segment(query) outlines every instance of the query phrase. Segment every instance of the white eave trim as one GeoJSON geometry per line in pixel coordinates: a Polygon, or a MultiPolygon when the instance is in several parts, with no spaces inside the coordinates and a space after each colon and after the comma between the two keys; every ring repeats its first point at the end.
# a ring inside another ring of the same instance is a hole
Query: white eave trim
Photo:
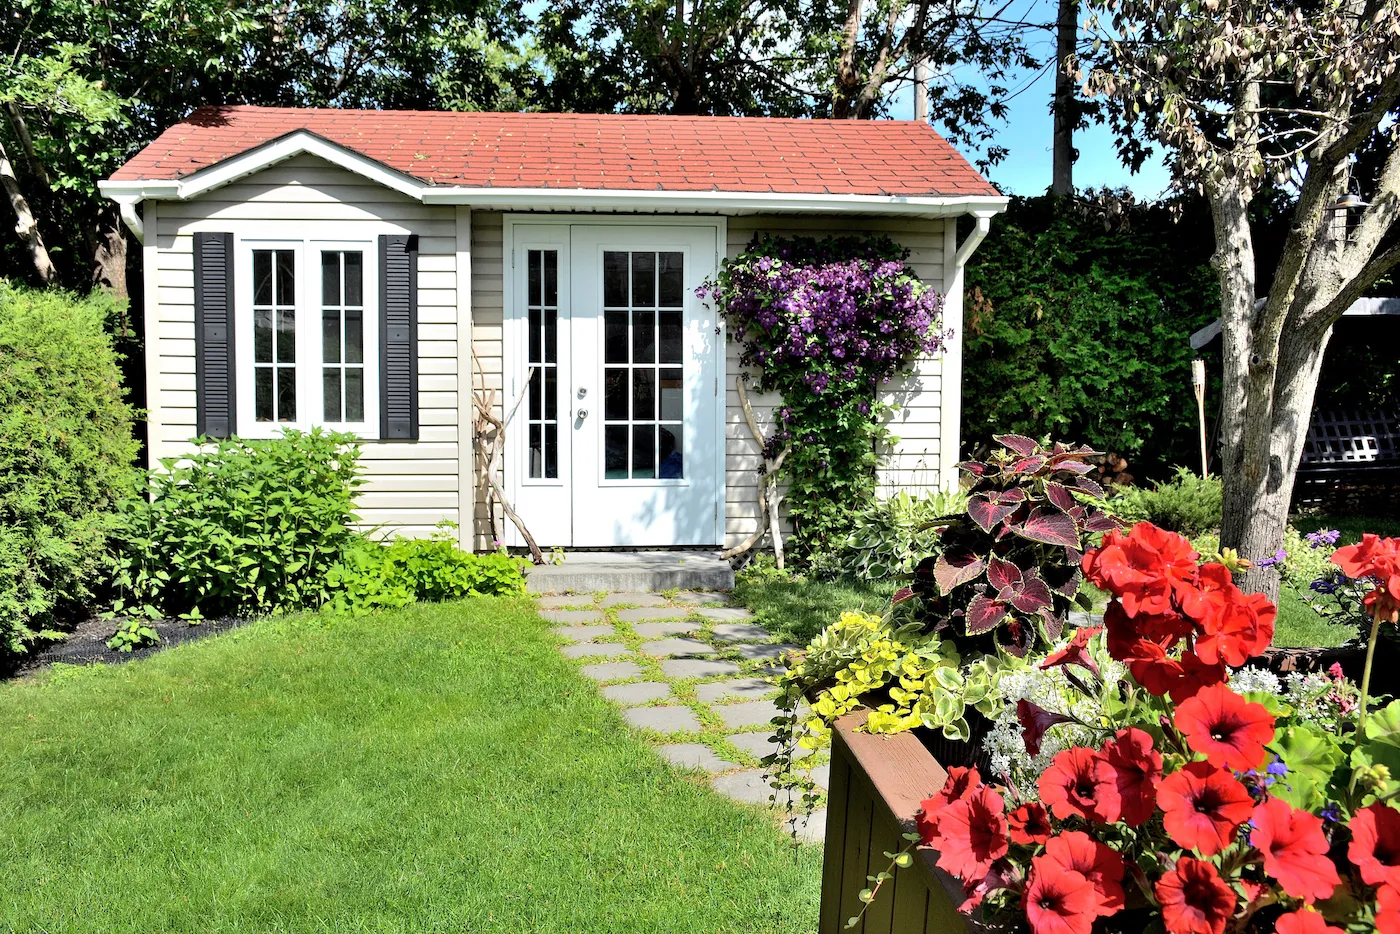
{"type": "Polygon", "coordinates": [[[1004,212],[1009,199],[1001,196],[940,195],[898,196],[748,192],[480,187],[430,185],[313,133],[298,130],[177,180],[105,180],[98,183],[101,193],[121,204],[133,206],[143,200],[188,200],[298,155],[308,153],[428,205],[466,205],[483,210],[731,214],[769,212],[947,217],[969,213],[990,215],[1004,212]]]}

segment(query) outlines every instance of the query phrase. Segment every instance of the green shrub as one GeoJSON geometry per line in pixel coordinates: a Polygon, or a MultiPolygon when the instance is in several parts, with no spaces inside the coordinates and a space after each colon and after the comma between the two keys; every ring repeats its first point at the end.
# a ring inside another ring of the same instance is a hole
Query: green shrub
{"type": "Polygon", "coordinates": [[[1202,478],[1185,468],[1177,468],[1174,478],[1151,488],[1129,487],[1114,493],[1108,502],[1111,513],[1131,524],[1146,520],[1160,527],[1192,538],[1220,527],[1222,506],[1222,484],[1217,476],[1202,478]]]}
{"type": "Polygon", "coordinates": [[[158,644],[160,640],[159,633],[151,626],[137,618],[128,618],[121,621],[113,635],[107,642],[108,647],[123,653],[129,653],[138,648],[158,644]]]}
{"type": "Polygon", "coordinates": [[[426,539],[395,538],[389,545],[362,540],[327,574],[327,589],[333,593],[327,608],[332,612],[362,615],[375,610],[405,606],[418,601],[434,602],[468,596],[501,596],[525,593],[524,559],[512,557],[502,550],[483,554],[472,554],[457,548],[447,530],[426,539]]]}
{"type": "Polygon", "coordinates": [[[129,593],[117,611],[140,609],[149,614],[204,616],[267,614],[320,606],[328,597],[327,574],[361,537],[354,530],[353,495],[362,481],[354,437],[317,430],[306,433],[289,430],[279,439],[258,441],[225,440],[182,461],[164,459],[162,470],[149,473],[150,499],[133,499],[126,504],[120,580],[129,593]]]}
{"type": "Polygon", "coordinates": [[[918,561],[938,550],[939,530],[932,524],[939,518],[963,512],[966,508],[968,498],[961,492],[938,492],[914,498],[905,490],[894,496],[875,502],[852,517],[852,530],[842,544],[841,565],[845,572],[863,580],[878,580],[910,574],[918,561]]]}
{"type": "Polygon", "coordinates": [[[123,397],[118,360],[103,324],[112,313],[113,300],[98,292],[84,299],[59,291],[33,291],[14,287],[0,279],[0,652],[23,652],[34,637],[86,608],[106,581],[108,539],[116,521],[115,502],[130,493],[139,474],[132,464],[139,448],[132,434],[133,410],[123,397]]]}

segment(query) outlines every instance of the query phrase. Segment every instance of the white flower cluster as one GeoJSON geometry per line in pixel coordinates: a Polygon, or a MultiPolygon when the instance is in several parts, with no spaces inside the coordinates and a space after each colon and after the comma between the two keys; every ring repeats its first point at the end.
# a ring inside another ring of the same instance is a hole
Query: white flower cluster
{"type": "Polygon", "coordinates": [[[1260,692],[1276,696],[1293,711],[1293,719],[1303,721],[1329,731],[1337,730],[1348,717],[1339,703],[1339,683],[1323,672],[1290,672],[1281,679],[1271,671],[1256,667],[1245,667],[1232,672],[1229,682],[1230,688],[1240,694],[1260,692]]]}
{"type": "MultiPolygon", "coordinates": [[[[1018,700],[1027,700],[1050,712],[1070,715],[1090,725],[1101,722],[1102,712],[1098,699],[1087,696],[1071,683],[1064,667],[1040,669],[1041,658],[1036,658],[1026,668],[1003,672],[998,678],[997,691],[1004,703],[983,743],[994,775],[1013,784],[1028,798],[1036,798],[1037,779],[1058,752],[1076,745],[1098,746],[1101,734],[1073,723],[1058,724],[1045,732],[1039,754],[1031,757],[1026,748],[1016,710],[1018,700]]],[[[1114,684],[1125,675],[1126,668],[1100,651],[1093,651],[1094,656],[1108,684],[1114,684]]],[[[1078,668],[1075,676],[1092,688],[1094,684],[1092,676],[1078,668]]]]}

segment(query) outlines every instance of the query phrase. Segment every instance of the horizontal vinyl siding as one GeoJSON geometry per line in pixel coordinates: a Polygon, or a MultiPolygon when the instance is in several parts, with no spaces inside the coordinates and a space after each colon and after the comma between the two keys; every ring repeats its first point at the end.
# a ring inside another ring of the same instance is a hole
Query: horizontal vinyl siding
{"type": "MultiPolygon", "coordinates": [[[[503,417],[502,381],[503,299],[504,254],[503,241],[504,217],[502,213],[473,211],[471,227],[472,243],[472,280],[471,285],[473,354],[476,362],[471,384],[488,392],[496,390],[494,412],[498,418],[503,417]]],[[[488,493],[484,462],[478,457],[473,474],[476,479],[474,522],[476,548],[489,548],[493,538],[487,505],[488,493]]],[[[505,455],[503,451],[497,477],[502,478],[505,455]]]]}
{"type": "Polygon", "coordinates": [[[314,157],[303,154],[188,202],[161,202],[156,227],[158,266],[154,273],[157,306],[147,338],[157,362],[149,402],[158,419],[151,432],[151,459],[190,453],[195,424],[192,230],[229,229],[240,235],[276,237],[279,221],[322,221],[331,236],[355,236],[357,227],[389,223],[419,236],[418,316],[420,441],[414,442],[365,441],[361,449],[367,481],[357,500],[363,526],[388,534],[427,535],[441,520],[459,521],[458,353],[455,208],[424,205],[314,157]]]}
{"type": "MultiPolygon", "coordinates": [[[[903,488],[915,493],[939,489],[940,401],[941,370],[938,358],[919,358],[911,375],[895,382],[883,398],[901,407],[890,415],[889,428],[899,440],[886,453],[880,476],[881,493],[887,495],[903,488]]],[[[729,218],[726,256],[732,258],[742,253],[756,234],[823,237],[834,234],[886,233],[911,251],[908,263],[923,281],[944,292],[944,226],[942,220],[906,220],[867,218],[821,218],[757,215],[729,218]]],[[[733,546],[756,530],[760,443],[754,440],[745,422],[734,383],[742,369],[739,364],[740,346],[731,338],[727,346],[726,459],[726,543],[733,546]]],[[[767,434],[780,398],[775,394],[759,394],[751,388],[748,395],[761,429],[767,434]]]]}

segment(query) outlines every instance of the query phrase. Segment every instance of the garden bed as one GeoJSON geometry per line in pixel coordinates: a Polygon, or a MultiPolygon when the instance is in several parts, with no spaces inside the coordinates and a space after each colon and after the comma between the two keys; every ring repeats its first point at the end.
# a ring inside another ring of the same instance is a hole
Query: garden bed
{"type": "Polygon", "coordinates": [[[107,643],[117,626],[117,621],[95,617],[84,621],[63,641],[52,643],[9,661],[6,667],[0,669],[0,679],[20,677],[38,672],[56,663],[78,665],[121,663],[149,656],[166,648],[225,632],[243,626],[248,620],[231,617],[203,621],[197,625],[178,619],[164,619],[147,623],[161,636],[158,643],[123,652],[108,647],[107,643]]]}

